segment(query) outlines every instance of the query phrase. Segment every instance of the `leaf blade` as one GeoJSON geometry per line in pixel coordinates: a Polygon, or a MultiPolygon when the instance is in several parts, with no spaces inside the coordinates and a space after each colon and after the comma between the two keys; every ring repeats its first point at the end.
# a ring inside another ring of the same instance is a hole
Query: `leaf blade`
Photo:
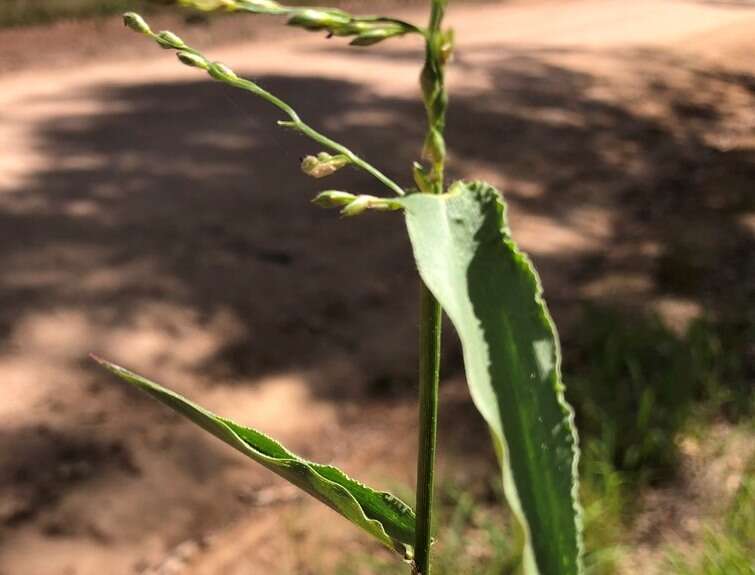
{"type": "Polygon", "coordinates": [[[180,395],[122,367],[97,357],[91,356],[104,368],[184,416],[203,429],[311,495],[407,559],[413,556],[415,517],[411,508],[390,493],[374,490],[348,476],[336,467],[311,462],[297,456],[275,440],[258,431],[214,414],[180,395]]]}
{"type": "Polygon", "coordinates": [[[522,529],[524,571],[529,574],[574,575],[581,572],[581,522],[577,494],[577,441],[572,412],[565,399],[560,374],[560,351],[557,335],[543,298],[539,279],[530,262],[511,239],[505,216],[505,206],[497,191],[485,183],[457,183],[447,195],[415,194],[401,199],[417,266],[422,278],[451,319],[462,342],[467,379],[475,405],[489,425],[501,463],[505,495],[522,529]]]}

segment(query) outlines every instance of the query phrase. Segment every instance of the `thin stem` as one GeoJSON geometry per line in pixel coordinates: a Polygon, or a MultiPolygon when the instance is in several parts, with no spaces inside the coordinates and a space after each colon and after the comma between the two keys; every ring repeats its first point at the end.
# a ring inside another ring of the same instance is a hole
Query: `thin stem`
{"type": "Polygon", "coordinates": [[[313,140],[330,149],[344,155],[355,165],[371,175],[399,196],[403,196],[405,192],[400,186],[372,165],[358,156],[344,145],[337,142],[322,134],[304,122],[292,107],[279,98],[252,82],[234,75],[233,76],[214,74],[210,71],[213,77],[235,87],[249,91],[269,102],[289,116],[290,121],[279,122],[279,124],[294,129],[313,140]]]}
{"type": "MultiPolygon", "coordinates": [[[[419,432],[417,470],[417,496],[416,507],[417,521],[415,547],[414,572],[418,575],[430,575],[431,538],[437,429],[441,342],[441,307],[424,283],[420,282],[419,394],[419,432]]],[[[440,194],[444,191],[445,151],[444,133],[447,96],[445,89],[444,72],[445,61],[448,55],[448,38],[443,35],[441,28],[447,0],[432,0],[430,22],[426,35],[426,60],[421,76],[421,83],[428,122],[428,130],[425,142],[425,155],[433,162],[430,177],[433,193],[440,194]]]]}

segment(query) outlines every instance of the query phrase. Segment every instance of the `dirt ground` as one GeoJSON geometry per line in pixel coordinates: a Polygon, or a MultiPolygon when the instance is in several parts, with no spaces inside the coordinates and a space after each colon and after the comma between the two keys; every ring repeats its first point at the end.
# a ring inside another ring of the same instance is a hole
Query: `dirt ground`
{"type": "MultiPolygon", "coordinates": [[[[386,488],[413,483],[416,290],[411,259],[400,218],[377,214],[345,221],[308,203],[319,187],[297,171],[298,158],[318,150],[300,137],[275,128],[276,113],[267,104],[217,85],[111,21],[0,31],[0,575],[326,573],[310,560],[321,545],[363,549],[363,537],[328,511],[298,497],[272,476],[95,368],[86,356],[91,351],[143,372],[223,414],[262,429],[308,458],[337,465],[368,483],[386,488]]],[[[735,289],[752,279],[755,161],[755,11],[749,3],[670,0],[556,0],[452,6],[448,21],[457,31],[458,52],[450,75],[449,139],[452,176],[485,178],[503,189],[511,205],[513,232],[539,266],[551,306],[567,341],[572,316],[583,301],[606,301],[657,309],[677,325],[705,310],[725,312],[751,294],[735,289]],[[674,267],[682,253],[690,265],[674,267]]],[[[423,46],[410,37],[365,50],[249,17],[189,27],[180,18],[163,16],[160,22],[293,104],[313,125],[346,143],[404,183],[424,133],[416,81],[423,46]]],[[[484,473],[492,457],[476,440],[486,436],[464,393],[456,338],[448,331],[441,438],[445,468],[460,460],[484,473]]],[[[333,177],[325,187],[382,194],[367,176],[348,170],[333,177]]],[[[422,8],[399,8],[396,15],[423,22],[422,8]]],[[[654,536],[643,551],[650,554],[664,539],[654,536]]]]}

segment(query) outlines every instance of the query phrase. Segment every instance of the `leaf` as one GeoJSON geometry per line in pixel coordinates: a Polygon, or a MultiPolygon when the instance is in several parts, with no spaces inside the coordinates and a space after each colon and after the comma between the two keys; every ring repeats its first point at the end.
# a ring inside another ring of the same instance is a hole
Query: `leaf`
{"type": "Polygon", "coordinates": [[[276,441],[260,432],[214,414],[176,393],[112,363],[93,356],[98,363],[122,379],[135,386],[189,419],[205,430],[311,495],[375,537],[385,545],[401,554],[403,558],[410,559],[413,555],[415,524],[415,514],[410,507],[390,493],[376,491],[350,478],[337,468],[308,461],[297,456],[276,441]]]}
{"type": "Polygon", "coordinates": [[[489,426],[501,464],[505,496],[522,529],[524,572],[528,574],[571,575],[581,573],[581,516],[577,498],[577,439],[572,410],[566,402],[560,372],[560,352],[557,334],[545,304],[539,279],[529,259],[511,239],[505,216],[505,207],[498,191],[486,184],[457,182],[446,195],[414,194],[398,200],[404,205],[407,226],[420,276],[453,322],[462,342],[467,380],[474,403],[489,426]]]}

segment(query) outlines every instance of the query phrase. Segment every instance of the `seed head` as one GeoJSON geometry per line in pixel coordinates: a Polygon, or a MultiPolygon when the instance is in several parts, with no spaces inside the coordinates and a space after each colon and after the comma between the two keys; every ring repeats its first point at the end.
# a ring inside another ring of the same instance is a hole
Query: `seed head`
{"type": "Polygon", "coordinates": [[[151,33],[151,29],[143,18],[138,14],[134,12],[128,12],[123,14],[124,25],[133,30],[145,34],[151,33]]]}

